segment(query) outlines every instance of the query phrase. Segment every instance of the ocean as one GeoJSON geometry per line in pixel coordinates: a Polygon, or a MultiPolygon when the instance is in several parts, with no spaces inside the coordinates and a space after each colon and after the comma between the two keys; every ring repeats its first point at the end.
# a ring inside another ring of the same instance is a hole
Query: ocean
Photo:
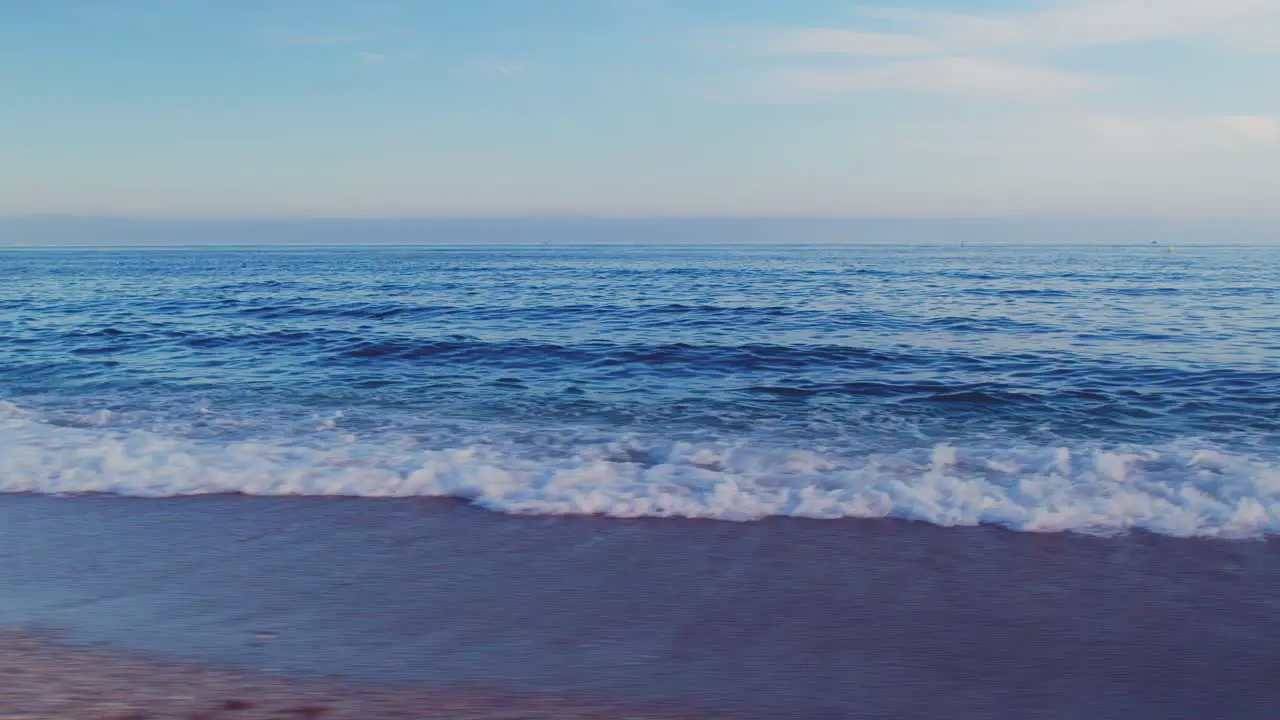
{"type": "Polygon", "coordinates": [[[1141,242],[1128,246],[672,246],[33,248],[0,250],[0,538],[0,622],[210,663],[384,682],[482,683],[752,711],[763,717],[1275,717],[1280,705],[1280,399],[1280,246],[1164,246],[1141,242]]]}

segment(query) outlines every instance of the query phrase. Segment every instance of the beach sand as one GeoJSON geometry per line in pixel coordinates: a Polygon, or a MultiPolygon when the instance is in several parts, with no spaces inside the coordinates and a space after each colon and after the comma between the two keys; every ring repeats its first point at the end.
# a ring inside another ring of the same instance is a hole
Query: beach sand
{"type": "Polygon", "coordinates": [[[554,695],[506,695],[475,690],[434,690],[418,688],[366,688],[337,680],[301,680],[266,674],[212,670],[193,664],[171,663],[66,646],[19,631],[0,629],[0,720],[262,720],[273,719],[376,720],[384,718],[447,718],[451,720],[490,720],[600,718],[667,720],[710,716],[672,710],[656,710],[597,703],[554,695]]]}

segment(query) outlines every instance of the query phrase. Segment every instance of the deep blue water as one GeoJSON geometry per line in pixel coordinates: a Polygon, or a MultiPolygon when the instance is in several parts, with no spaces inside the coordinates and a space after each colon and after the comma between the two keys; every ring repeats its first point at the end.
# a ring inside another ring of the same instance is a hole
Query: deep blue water
{"type": "Polygon", "coordinates": [[[895,516],[947,525],[991,523],[1022,530],[1114,533],[1139,528],[1167,534],[1248,537],[1280,533],[1280,247],[1134,247],[631,247],[31,249],[0,250],[0,489],[12,492],[104,492],[158,497],[210,493],[395,496],[453,495],[502,512],[679,516],[748,520],[776,514],[830,518],[895,516]]]}

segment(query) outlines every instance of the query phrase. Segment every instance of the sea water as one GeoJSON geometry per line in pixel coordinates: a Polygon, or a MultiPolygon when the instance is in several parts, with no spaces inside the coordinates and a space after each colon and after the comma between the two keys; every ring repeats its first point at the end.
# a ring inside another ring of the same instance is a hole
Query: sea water
{"type": "Polygon", "coordinates": [[[1280,533],[1280,249],[1270,247],[1161,248],[1139,243],[1129,247],[957,246],[644,246],[8,249],[0,252],[0,493],[109,494],[155,498],[212,494],[269,496],[456,497],[497,513],[701,518],[749,522],[772,516],[908,519],[946,526],[995,525],[1018,531],[1117,534],[1138,529],[1166,535],[1250,539],[1280,533]]]}

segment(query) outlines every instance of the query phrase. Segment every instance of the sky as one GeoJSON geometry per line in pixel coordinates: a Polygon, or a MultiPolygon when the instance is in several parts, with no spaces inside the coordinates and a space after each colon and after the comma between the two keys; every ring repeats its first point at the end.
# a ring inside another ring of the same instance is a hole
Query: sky
{"type": "Polygon", "coordinates": [[[0,0],[0,215],[113,215],[148,218],[631,217],[1280,216],[1280,0],[890,0],[877,5],[831,0],[0,0]]]}

